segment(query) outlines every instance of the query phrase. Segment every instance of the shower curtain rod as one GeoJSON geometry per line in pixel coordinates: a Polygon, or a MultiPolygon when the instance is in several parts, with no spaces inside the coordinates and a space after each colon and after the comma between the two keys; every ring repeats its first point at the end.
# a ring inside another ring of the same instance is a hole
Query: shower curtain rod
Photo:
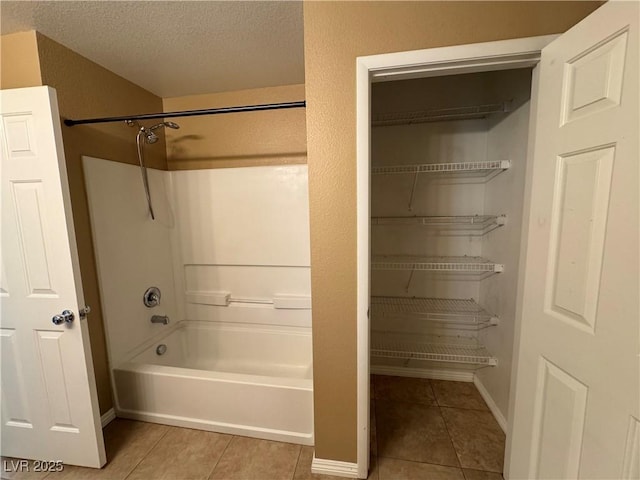
{"type": "Polygon", "coordinates": [[[64,124],[70,127],[76,125],[115,122],[131,120],[139,120],[162,119],[178,117],[184,117],[246,112],[296,108],[306,108],[306,101],[291,102],[242,106],[226,107],[210,109],[192,110],[146,114],[126,116],[95,118],[75,120],[69,119],[64,119],[64,124]]]}

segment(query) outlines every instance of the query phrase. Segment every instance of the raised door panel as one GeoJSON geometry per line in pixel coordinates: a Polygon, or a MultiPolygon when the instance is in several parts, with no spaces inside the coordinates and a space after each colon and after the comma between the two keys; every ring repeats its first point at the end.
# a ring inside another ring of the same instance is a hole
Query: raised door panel
{"type": "Polygon", "coordinates": [[[579,470],[588,388],[582,383],[541,356],[539,363],[536,400],[533,425],[532,462],[531,478],[550,479],[577,478],[579,470]]]}
{"type": "Polygon", "coordinates": [[[74,424],[71,413],[70,396],[74,392],[69,392],[65,374],[66,369],[63,359],[63,338],[64,332],[58,331],[46,331],[38,330],[36,334],[37,355],[40,361],[40,368],[44,380],[46,396],[50,418],[50,428],[53,430],[77,433],[78,429],[74,424]]]}
{"type": "Polygon", "coordinates": [[[565,70],[565,77],[563,101],[563,123],[567,123],[585,116],[619,105],[621,99],[625,56],[628,37],[628,31],[624,29],[583,52],[567,62],[565,70]]]}
{"type": "Polygon", "coordinates": [[[611,180],[615,151],[613,145],[583,152],[560,156],[558,160],[558,170],[551,224],[551,247],[549,251],[546,308],[552,315],[590,333],[595,331],[597,299],[599,295],[600,275],[602,265],[611,180]]]}
{"type": "Polygon", "coordinates": [[[0,328],[1,381],[2,423],[4,427],[33,428],[33,421],[30,409],[30,401],[25,383],[25,373],[22,367],[22,362],[15,360],[21,358],[15,329],[0,328]]]}
{"type": "Polygon", "coordinates": [[[43,200],[44,194],[42,181],[38,180],[11,182],[12,193],[15,210],[21,257],[24,265],[24,278],[26,279],[28,295],[32,297],[45,296],[57,296],[56,292],[53,287],[50,263],[53,252],[48,248],[45,235],[46,210],[43,200]]]}

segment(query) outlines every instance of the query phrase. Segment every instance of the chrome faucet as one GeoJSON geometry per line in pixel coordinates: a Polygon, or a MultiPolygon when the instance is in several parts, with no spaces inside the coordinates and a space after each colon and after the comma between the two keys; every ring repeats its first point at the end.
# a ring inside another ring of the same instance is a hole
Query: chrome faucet
{"type": "Polygon", "coordinates": [[[169,324],[170,320],[168,316],[157,315],[153,315],[151,318],[151,323],[159,323],[165,325],[169,324]]]}

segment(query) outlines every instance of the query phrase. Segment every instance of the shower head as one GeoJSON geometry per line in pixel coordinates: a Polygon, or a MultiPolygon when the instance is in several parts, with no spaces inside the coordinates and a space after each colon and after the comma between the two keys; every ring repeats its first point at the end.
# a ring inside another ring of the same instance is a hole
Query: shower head
{"type": "Polygon", "coordinates": [[[155,143],[160,139],[154,131],[155,130],[161,127],[166,127],[174,129],[178,129],[181,127],[179,125],[173,122],[168,121],[159,123],[147,128],[143,126],[136,120],[125,120],[125,123],[130,126],[135,126],[139,128],[138,138],[139,137],[144,134],[144,139],[147,144],[151,144],[155,143]]]}
{"type": "Polygon", "coordinates": [[[152,126],[146,129],[146,141],[149,145],[157,142],[159,138],[153,131],[161,127],[166,127],[174,129],[180,129],[179,125],[173,122],[168,121],[166,122],[162,122],[152,126]]]}

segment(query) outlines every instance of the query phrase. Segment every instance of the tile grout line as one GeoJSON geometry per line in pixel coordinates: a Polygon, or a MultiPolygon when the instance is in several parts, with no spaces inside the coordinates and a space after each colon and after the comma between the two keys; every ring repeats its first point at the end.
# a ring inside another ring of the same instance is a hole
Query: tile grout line
{"type": "Polygon", "coordinates": [[[207,477],[207,480],[209,480],[223,457],[232,441],[236,438],[237,438],[237,435],[230,434],[231,438],[230,438],[217,461],[207,477]]]}
{"type": "Polygon", "coordinates": [[[432,394],[435,401],[436,406],[440,407],[440,403],[438,399],[438,397],[432,383],[431,379],[426,379],[428,380],[428,384],[432,394]]]}
{"type": "Polygon", "coordinates": [[[295,476],[296,473],[298,468],[299,462],[300,459],[303,446],[301,445],[299,445],[300,447],[298,455],[293,472],[292,477],[291,475],[291,480],[294,480],[295,476]]]}
{"type": "MultiPolygon", "coordinates": [[[[453,407],[441,407],[451,410],[460,410],[487,413],[491,414],[492,419],[493,417],[491,411],[483,410],[469,409],[453,407]]],[[[499,472],[492,470],[487,470],[477,467],[464,467],[468,469],[491,473],[497,473],[503,476],[504,480],[504,471],[499,472]]],[[[446,419],[445,421],[445,427],[446,425],[446,419]]],[[[503,453],[503,459],[504,457],[504,451],[503,453]]],[[[445,418],[443,414],[443,419],[445,418]]],[[[448,433],[448,426],[447,431],[448,433]]],[[[455,445],[454,448],[455,451],[455,445]]],[[[456,452],[457,455],[457,449],[456,452]]]]}
{"type": "MultiPolygon", "coordinates": [[[[446,430],[449,437],[450,442],[453,449],[456,454],[461,469],[463,468],[461,460],[460,455],[454,443],[450,432],[447,423],[445,416],[442,413],[442,408],[448,408],[446,407],[437,407],[439,408],[439,412],[445,426],[445,430],[446,430]]],[[[464,477],[464,473],[463,471],[463,475],[464,477]]]]}
{"type": "MultiPolygon", "coordinates": [[[[166,427],[168,427],[164,433],[159,438],[150,448],[147,452],[135,465],[127,474],[124,478],[124,480],[125,480],[130,477],[133,472],[147,457],[159,443],[169,432],[174,427],[168,426],[166,427]]],[[[150,423],[152,422],[147,422],[150,423]]]]}
{"type": "MultiPolygon", "coordinates": [[[[453,468],[458,468],[463,474],[464,479],[464,475],[463,468],[457,451],[454,445],[443,415],[442,416],[441,408],[437,402],[437,398],[433,389],[430,379],[428,379],[430,388],[431,388],[436,404],[426,404],[418,402],[396,402],[391,400],[387,400],[392,403],[406,403],[412,405],[416,405],[425,406],[438,409],[438,412],[443,421],[452,449],[455,453],[458,464],[457,466],[428,462],[422,462],[414,460],[407,460],[406,458],[402,458],[389,456],[381,456],[377,450],[376,455],[377,459],[382,458],[387,458],[421,464],[425,464],[453,468]]],[[[377,409],[375,414],[376,428],[378,424],[377,409]]],[[[379,441],[377,437],[375,441],[379,441]]],[[[378,433],[376,429],[376,435],[378,433]]]]}
{"type": "Polygon", "coordinates": [[[475,408],[462,406],[442,405],[438,404],[437,406],[441,407],[442,408],[449,408],[453,409],[466,410],[482,412],[492,412],[487,408],[475,408]]]}
{"type": "MultiPolygon", "coordinates": [[[[436,389],[433,384],[432,379],[427,379],[432,393],[435,404],[426,404],[421,402],[402,400],[382,399],[383,402],[398,403],[404,403],[416,405],[424,405],[438,408],[440,416],[442,419],[451,445],[458,461],[458,465],[454,466],[428,462],[423,462],[390,456],[382,456],[378,455],[378,458],[388,458],[417,463],[427,464],[459,469],[462,473],[464,479],[466,479],[464,472],[464,468],[461,461],[461,457],[455,445],[446,420],[443,414],[445,409],[466,411],[471,412],[486,412],[491,413],[490,409],[488,409],[484,401],[485,408],[474,408],[467,406],[453,406],[443,405],[436,392],[436,389]]],[[[501,472],[497,472],[489,470],[480,469],[476,467],[474,469],[482,472],[504,474],[501,472]]],[[[375,415],[377,427],[377,419],[378,413],[376,408],[375,415]]]]}
{"type": "MultiPolygon", "coordinates": [[[[458,465],[456,466],[427,462],[423,462],[412,460],[408,460],[405,458],[400,458],[389,456],[380,456],[376,450],[376,455],[377,459],[382,458],[387,458],[416,463],[440,466],[452,468],[458,468],[462,473],[462,466],[456,449],[453,443],[440,408],[435,391],[432,384],[431,379],[426,379],[430,390],[433,396],[434,403],[425,404],[427,403],[412,401],[404,401],[386,400],[392,403],[405,403],[413,405],[425,406],[431,408],[437,408],[441,419],[442,419],[453,451],[455,452],[458,465]]],[[[375,413],[376,429],[376,437],[378,433],[377,430],[378,421],[377,414],[377,408],[375,413]]],[[[378,443],[378,438],[375,439],[378,443]]]]}
{"type": "MultiPolygon", "coordinates": [[[[433,386],[430,379],[429,383],[432,389],[435,398],[448,435],[454,451],[458,460],[464,479],[466,478],[459,453],[454,444],[447,423],[446,419],[444,415],[442,415],[442,409],[444,408],[464,410],[481,412],[488,411],[490,412],[484,401],[486,409],[479,409],[467,407],[440,405],[440,402],[433,386]]],[[[486,471],[484,470],[478,470],[481,471],[486,471]]]]}
{"type": "MultiPolygon", "coordinates": [[[[503,472],[498,472],[491,470],[486,470],[481,468],[475,467],[462,467],[462,463],[460,468],[464,468],[490,473],[497,473],[503,476],[503,472]]],[[[452,410],[469,410],[479,412],[486,412],[483,410],[465,409],[454,407],[441,407],[446,408],[452,410]]],[[[449,431],[445,417],[442,415],[446,428],[452,442],[451,434],[449,432],[449,431]]],[[[459,458],[458,452],[454,445],[454,450],[459,458]]],[[[486,413],[491,413],[490,411],[486,413]]],[[[460,458],[457,459],[460,461],[460,458]]]]}
{"type": "MultiPolygon", "coordinates": [[[[477,408],[458,406],[445,405],[441,405],[435,390],[433,387],[432,381],[433,380],[429,379],[429,383],[432,388],[433,393],[436,400],[436,402],[439,407],[450,408],[457,408],[465,410],[484,411],[491,411],[483,398],[482,401],[486,408],[477,408]]],[[[477,392],[477,387],[474,386],[477,392]]],[[[468,383],[467,381],[462,383],[468,383]]],[[[449,380],[444,380],[446,382],[449,380]]],[[[450,382],[455,382],[454,380],[450,382]]]]}
{"type": "Polygon", "coordinates": [[[462,470],[462,466],[457,466],[431,462],[423,462],[416,460],[412,460],[405,458],[395,457],[387,455],[383,456],[378,456],[378,458],[384,458],[406,462],[425,465],[439,466],[441,467],[452,468],[462,470]]]}

